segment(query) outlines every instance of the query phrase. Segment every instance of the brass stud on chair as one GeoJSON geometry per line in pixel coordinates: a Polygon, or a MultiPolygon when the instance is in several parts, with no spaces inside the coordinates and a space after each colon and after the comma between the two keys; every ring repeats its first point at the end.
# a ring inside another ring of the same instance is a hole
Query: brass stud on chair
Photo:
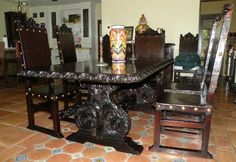
{"type": "Polygon", "coordinates": [[[40,97],[40,95],[37,96],[40,97]]]}

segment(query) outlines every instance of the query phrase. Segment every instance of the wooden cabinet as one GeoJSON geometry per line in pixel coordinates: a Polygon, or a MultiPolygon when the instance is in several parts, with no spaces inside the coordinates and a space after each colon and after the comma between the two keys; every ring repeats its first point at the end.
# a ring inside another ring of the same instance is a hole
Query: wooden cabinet
{"type": "Polygon", "coordinates": [[[5,12],[5,15],[6,29],[8,41],[8,47],[15,47],[16,45],[16,23],[15,23],[17,20],[24,21],[26,20],[26,13],[16,12],[5,12]]]}

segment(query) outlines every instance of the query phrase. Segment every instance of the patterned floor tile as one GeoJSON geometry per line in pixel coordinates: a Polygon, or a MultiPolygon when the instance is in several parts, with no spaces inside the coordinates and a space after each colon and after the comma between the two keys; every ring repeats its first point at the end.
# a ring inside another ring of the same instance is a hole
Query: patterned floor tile
{"type": "Polygon", "coordinates": [[[63,147],[64,152],[71,153],[72,154],[80,152],[82,152],[85,148],[86,147],[82,144],[78,143],[70,143],[72,144],[67,144],[67,145],[63,147]]]}
{"type": "Polygon", "coordinates": [[[105,151],[103,148],[95,147],[90,147],[92,148],[87,148],[82,152],[84,155],[84,157],[91,158],[98,158],[104,156],[106,152],[105,151]]]}
{"type": "Polygon", "coordinates": [[[60,148],[66,145],[66,140],[62,139],[54,139],[49,141],[44,145],[48,148],[51,149],[60,148]]]}
{"type": "Polygon", "coordinates": [[[45,160],[49,157],[51,156],[51,150],[47,149],[38,149],[36,150],[32,150],[32,151],[28,153],[28,157],[29,159],[34,161],[37,160],[45,160]]]}
{"type": "Polygon", "coordinates": [[[56,154],[58,155],[54,155],[50,157],[47,161],[48,162],[70,162],[72,159],[70,155],[66,154],[56,154]]]}
{"type": "Polygon", "coordinates": [[[107,162],[119,162],[126,161],[128,159],[128,155],[125,153],[113,151],[108,153],[104,156],[104,158],[106,161],[107,162]]]}
{"type": "MultiPolygon", "coordinates": [[[[236,162],[236,156],[236,106],[233,102],[236,96],[235,94],[229,93],[227,97],[223,94],[224,90],[219,89],[216,95],[214,106],[214,110],[212,121],[211,132],[209,146],[209,152],[213,154],[214,160],[196,157],[186,156],[182,154],[177,155],[168,153],[152,152],[147,149],[153,144],[153,130],[154,116],[143,112],[132,111],[128,112],[132,120],[130,133],[127,135],[144,146],[144,149],[141,155],[133,155],[116,151],[114,148],[107,146],[99,145],[88,142],[84,144],[68,141],[64,138],[58,139],[39,132],[26,129],[27,124],[26,108],[25,104],[24,87],[16,89],[10,89],[0,90],[0,95],[1,99],[0,104],[0,161],[9,162],[32,162],[36,161],[41,162],[97,162],[148,162],[236,162]]],[[[161,135],[161,143],[167,145],[176,147],[181,146],[187,148],[200,148],[201,140],[200,135],[187,134],[183,134],[172,132],[166,132],[161,135]]],[[[37,124],[48,128],[52,128],[52,120],[48,118],[49,114],[43,112],[35,113],[37,124]]],[[[66,122],[61,122],[62,132],[65,137],[78,130],[77,126],[75,124],[66,122]]]]}

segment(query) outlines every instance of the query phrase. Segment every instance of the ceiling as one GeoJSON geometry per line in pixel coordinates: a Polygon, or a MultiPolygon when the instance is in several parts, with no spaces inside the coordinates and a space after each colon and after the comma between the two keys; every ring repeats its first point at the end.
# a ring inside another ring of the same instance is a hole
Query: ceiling
{"type": "MultiPolygon", "coordinates": [[[[55,0],[57,1],[49,0],[20,0],[20,2],[28,2],[26,3],[30,6],[43,6],[48,5],[46,6],[59,5],[70,4],[84,2],[92,1],[97,2],[101,2],[101,0],[55,0]]],[[[7,1],[11,1],[11,2],[13,1],[17,2],[17,0],[5,0],[7,1]]]]}
{"type": "Polygon", "coordinates": [[[208,2],[221,1],[226,1],[224,0],[201,0],[201,2],[208,2]]]}
{"type": "MultiPolygon", "coordinates": [[[[101,0],[19,0],[22,2],[28,2],[26,3],[30,6],[45,6],[45,5],[47,6],[58,5],[71,4],[83,2],[93,1],[96,2],[101,2],[101,0]]],[[[199,0],[202,2],[206,2],[221,1],[226,1],[224,0],[199,0]]],[[[14,1],[17,2],[17,0],[4,0],[7,1],[12,1],[10,2],[14,1]]]]}

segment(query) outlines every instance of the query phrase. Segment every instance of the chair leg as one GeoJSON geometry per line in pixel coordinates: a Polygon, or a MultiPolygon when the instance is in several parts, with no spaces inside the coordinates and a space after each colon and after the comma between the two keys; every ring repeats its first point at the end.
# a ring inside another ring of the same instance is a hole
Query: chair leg
{"type": "Polygon", "coordinates": [[[32,103],[33,105],[32,100],[32,96],[28,95],[26,95],[26,101],[27,107],[28,121],[28,125],[29,123],[28,128],[33,129],[34,129],[35,125],[34,115],[34,111],[32,107],[32,103]]]}
{"type": "Polygon", "coordinates": [[[204,128],[202,136],[202,141],[201,152],[204,154],[209,154],[208,151],[209,136],[210,134],[211,118],[211,114],[206,114],[205,117],[204,124],[204,128]]]}
{"type": "Polygon", "coordinates": [[[156,110],[154,114],[155,114],[154,129],[153,145],[149,148],[151,151],[157,151],[160,149],[160,145],[161,129],[161,125],[160,127],[161,123],[160,124],[161,120],[161,112],[160,110],[156,110]]]}
{"type": "Polygon", "coordinates": [[[60,129],[60,124],[59,115],[58,100],[54,100],[53,102],[52,100],[51,107],[51,111],[53,123],[53,127],[55,135],[56,136],[60,138],[60,137],[64,137],[63,136],[60,129]]]}

